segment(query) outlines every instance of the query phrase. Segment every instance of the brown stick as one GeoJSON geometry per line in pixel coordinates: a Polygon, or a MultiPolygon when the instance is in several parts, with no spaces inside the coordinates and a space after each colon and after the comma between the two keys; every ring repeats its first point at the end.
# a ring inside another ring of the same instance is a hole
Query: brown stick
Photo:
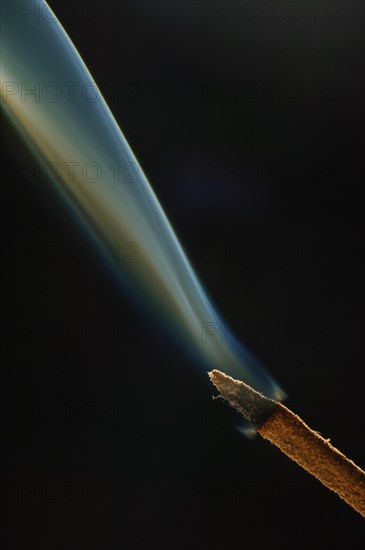
{"type": "Polygon", "coordinates": [[[266,439],[277,446],[280,450],[319,480],[325,486],[336,493],[365,518],[365,472],[334,447],[320,435],[311,429],[296,415],[280,403],[277,403],[275,412],[256,429],[266,439]]]}
{"type": "Polygon", "coordinates": [[[261,435],[275,445],[290,458],[319,480],[324,485],[333,491],[355,510],[365,517],[365,472],[334,447],[318,433],[309,428],[302,419],[280,403],[267,398],[249,386],[226,375],[218,370],[213,370],[209,375],[213,383],[225,399],[248,420],[253,424],[261,435]]]}

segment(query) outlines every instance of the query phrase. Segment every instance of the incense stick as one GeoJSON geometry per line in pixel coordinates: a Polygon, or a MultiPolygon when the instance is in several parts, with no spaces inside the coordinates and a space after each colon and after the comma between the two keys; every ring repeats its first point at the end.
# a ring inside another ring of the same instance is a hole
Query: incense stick
{"type": "Polygon", "coordinates": [[[245,419],[252,423],[263,438],[268,440],[298,464],[319,480],[324,485],[334,492],[355,510],[365,517],[365,472],[333,446],[317,432],[308,427],[303,420],[279,402],[267,398],[247,385],[228,376],[217,370],[213,370],[208,376],[226,401],[243,415],[245,419]]]}

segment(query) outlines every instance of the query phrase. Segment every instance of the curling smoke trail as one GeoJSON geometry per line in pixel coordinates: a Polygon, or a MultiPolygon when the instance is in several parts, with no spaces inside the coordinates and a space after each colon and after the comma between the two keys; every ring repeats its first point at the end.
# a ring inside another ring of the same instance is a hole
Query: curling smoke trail
{"type": "Polygon", "coordinates": [[[63,198],[94,239],[107,250],[111,243],[121,243],[132,262],[135,254],[139,253],[139,262],[114,266],[125,285],[157,311],[181,338],[189,351],[194,353],[207,368],[221,368],[234,377],[244,379],[247,383],[269,396],[279,400],[283,396],[280,388],[250,354],[232,337],[225,337],[222,333],[223,322],[209,301],[172,229],[152,189],[122,133],[78,53],[48,5],[44,1],[10,2],[3,3],[1,48],[1,105],[25,140],[63,198]]]}

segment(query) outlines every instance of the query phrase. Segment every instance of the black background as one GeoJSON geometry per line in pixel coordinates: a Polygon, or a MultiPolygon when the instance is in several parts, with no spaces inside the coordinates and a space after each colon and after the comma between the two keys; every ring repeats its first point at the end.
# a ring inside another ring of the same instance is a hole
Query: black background
{"type": "MultiPolygon", "coordinates": [[[[112,2],[50,2],[103,93],[152,184],[201,279],[226,318],[287,391],[288,405],[356,462],[365,466],[363,399],[364,258],[362,217],[364,90],[363,54],[364,6],[362,1],[279,2],[272,18],[263,2],[226,2],[237,11],[224,17],[222,2],[178,1],[112,2]]],[[[6,236],[2,243],[5,357],[2,373],[5,408],[4,454],[8,466],[3,470],[9,516],[6,549],[237,550],[241,548],[362,548],[363,521],[352,509],[263,440],[246,440],[235,428],[238,417],[224,405],[211,400],[213,390],[204,371],[137,310],[87,248],[83,235],[65,210],[38,187],[34,165],[15,134],[2,117],[4,151],[1,210],[6,236]]]]}

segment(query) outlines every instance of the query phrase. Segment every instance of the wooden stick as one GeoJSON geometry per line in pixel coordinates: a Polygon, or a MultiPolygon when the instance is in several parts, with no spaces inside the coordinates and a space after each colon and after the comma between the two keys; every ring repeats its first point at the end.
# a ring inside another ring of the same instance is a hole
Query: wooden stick
{"type": "Polygon", "coordinates": [[[334,447],[318,433],[309,428],[302,419],[280,403],[267,398],[242,382],[235,380],[215,369],[209,375],[213,383],[225,399],[248,420],[253,424],[258,432],[298,464],[319,480],[324,485],[344,500],[355,510],[365,517],[365,472],[334,447]]]}

